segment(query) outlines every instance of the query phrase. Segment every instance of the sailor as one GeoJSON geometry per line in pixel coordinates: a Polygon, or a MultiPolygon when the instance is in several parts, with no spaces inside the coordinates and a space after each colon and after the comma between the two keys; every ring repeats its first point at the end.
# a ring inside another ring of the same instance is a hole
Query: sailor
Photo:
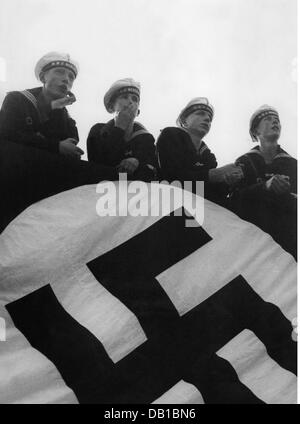
{"type": "Polygon", "coordinates": [[[35,68],[36,77],[42,82],[43,86],[21,91],[14,91],[7,94],[0,112],[0,197],[2,201],[2,208],[0,216],[0,232],[20,213],[30,205],[46,197],[83,185],[98,183],[103,180],[118,180],[118,174],[115,168],[91,163],[83,160],[79,160],[83,152],[77,145],[78,141],[78,133],[75,122],[68,114],[66,107],[76,101],[75,97],[71,90],[78,71],[78,65],[68,54],[52,52],[42,57],[38,62],[35,68]]]}
{"type": "Polygon", "coordinates": [[[251,116],[249,130],[253,142],[260,143],[236,160],[236,164],[243,168],[244,177],[233,193],[231,200],[232,210],[244,219],[257,225],[272,236],[279,244],[296,257],[297,231],[296,218],[297,200],[297,160],[285,151],[278,143],[281,132],[281,125],[278,111],[273,107],[265,104],[258,108],[251,116]]]}
{"type": "Polygon", "coordinates": [[[135,120],[139,113],[140,97],[140,83],[130,78],[125,78],[114,82],[107,92],[104,97],[104,104],[107,111],[115,116],[106,123],[97,123],[90,130],[87,141],[87,151],[89,161],[95,162],[103,165],[116,167],[119,173],[127,173],[129,179],[135,179],[139,180],[150,181],[156,178],[157,165],[155,153],[154,138],[146,129],[144,126],[135,120]]]}
{"type": "Polygon", "coordinates": [[[277,110],[271,106],[263,105],[255,111],[251,117],[249,131],[253,142],[260,143],[248,152],[237,159],[236,163],[243,166],[245,179],[243,181],[244,185],[251,187],[251,191],[255,190],[257,193],[266,191],[278,196],[293,193],[296,195],[297,189],[297,160],[284,151],[278,143],[281,131],[281,124],[277,110]]]}
{"type": "Polygon", "coordinates": [[[4,140],[20,144],[79,159],[83,152],[77,145],[79,137],[75,122],[68,114],[66,107],[77,101],[71,90],[75,79],[78,73],[78,65],[67,53],[50,52],[43,56],[37,63],[35,69],[36,78],[44,85],[38,87],[21,91],[13,91],[7,94],[4,100],[0,114],[0,142],[4,140]]]}
{"type": "Polygon", "coordinates": [[[229,187],[241,179],[243,175],[240,167],[236,165],[232,164],[227,165],[217,168],[217,161],[215,156],[206,144],[203,139],[210,129],[214,115],[214,109],[206,97],[198,97],[191,100],[182,110],[176,122],[178,127],[168,127],[162,130],[157,142],[157,148],[162,178],[171,181],[178,180],[182,182],[187,181],[204,181],[204,193],[205,197],[218,203],[224,204],[229,187]]]}

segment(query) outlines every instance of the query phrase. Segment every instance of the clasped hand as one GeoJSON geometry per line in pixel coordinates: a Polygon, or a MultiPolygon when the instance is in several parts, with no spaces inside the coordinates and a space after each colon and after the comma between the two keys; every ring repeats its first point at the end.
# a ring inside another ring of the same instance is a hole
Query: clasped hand
{"type": "Polygon", "coordinates": [[[132,174],[133,174],[138,167],[139,166],[139,162],[138,159],[134,158],[127,158],[123,160],[122,160],[118,166],[117,169],[118,172],[125,172],[131,175],[132,174]]]}
{"type": "Polygon", "coordinates": [[[72,157],[76,159],[80,159],[81,155],[84,154],[83,150],[82,150],[78,147],[77,146],[78,142],[79,141],[73,138],[68,138],[64,140],[62,140],[59,144],[59,153],[64,155],[67,156],[72,157]]]}
{"type": "Polygon", "coordinates": [[[288,176],[284,175],[275,174],[275,175],[270,178],[270,179],[266,181],[265,186],[268,191],[272,192],[277,195],[279,195],[290,192],[291,188],[288,176]]]}
{"type": "Polygon", "coordinates": [[[225,183],[230,186],[233,186],[240,182],[243,179],[244,175],[241,167],[237,165],[233,164],[229,164],[215,169],[211,169],[209,172],[209,178],[210,182],[215,183],[225,183]]]}

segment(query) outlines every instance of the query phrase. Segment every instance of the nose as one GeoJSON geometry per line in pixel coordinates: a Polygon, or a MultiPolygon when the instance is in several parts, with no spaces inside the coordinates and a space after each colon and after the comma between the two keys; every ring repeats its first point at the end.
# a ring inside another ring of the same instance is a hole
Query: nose
{"type": "Polygon", "coordinates": [[[72,84],[72,81],[68,74],[64,74],[62,80],[63,83],[69,86],[72,84]]]}
{"type": "Polygon", "coordinates": [[[62,82],[65,84],[69,84],[69,79],[67,75],[64,75],[62,79],[62,82]]]}

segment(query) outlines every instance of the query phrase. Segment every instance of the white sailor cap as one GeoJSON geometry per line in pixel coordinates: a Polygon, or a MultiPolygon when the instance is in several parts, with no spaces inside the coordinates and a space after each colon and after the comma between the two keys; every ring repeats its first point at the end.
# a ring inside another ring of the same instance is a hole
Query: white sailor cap
{"type": "Polygon", "coordinates": [[[109,113],[113,113],[114,111],[114,105],[115,101],[119,95],[126,93],[130,93],[135,94],[139,99],[140,97],[140,83],[130,78],[125,78],[119,80],[112,84],[112,85],[107,92],[104,97],[104,104],[106,109],[109,113]]]}
{"type": "Polygon", "coordinates": [[[254,131],[258,124],[259,124],[260,120],[266,116],[271,115],[275,116],[279,119],[279,115],[277,111],[274,107],[265,104],[261,106],[251,115],[250,122],[249,131],[251,136],[254,141],[256,141],[255,135],[254,131]]]}
{"type": "Polygon", "coordinates": [[[41,74],[46,71],[52,68],[59,67],[64,67],[71,70],[74,74],[76,78],[79,68],[77,63],[72,59],[69,54],[65,53],[54,52],[50,52],[46,54],[41,58],[40,58],[35,67],[35,75],[37,79],[40,79],[41,74]]]}
{"type": "Polygon", "coordinates": [[[211,105],[206,97],[196,97],[189,102],[180,113],[176,121],[177,125],[181,127],[183,126],[185,118],[196,110],[205,110],[209,115],[212,121],[214,114],[214,109],[212,105],[211,105]]]}

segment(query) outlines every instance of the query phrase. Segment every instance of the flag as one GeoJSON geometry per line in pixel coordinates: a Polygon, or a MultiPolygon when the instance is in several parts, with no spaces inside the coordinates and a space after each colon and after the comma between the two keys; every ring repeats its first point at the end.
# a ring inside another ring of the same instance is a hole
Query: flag
{"type": "MultiPolygon", "coordinates": [[[[150,213],[156,200],[143,204],[148,206],[148,214],[138,214],[133,192],[126,201],[115,198],[108,206],[111,214],[100,216],[99,200],[105,183],[72,189],[37,202],[16,217],[0,235],[0,316],[5,324],[5,341],[0,341],[0,403],[94,403],[98,404],[205,403],[296,403],[296,333],[293,327],[296,316],[296,264],[292,256],[283,250],[269,235],[225,209],[204,199],[204,221],[199,223],[189,203],[179,199],[174,206],[157,214],[150,213]]],[[[144,202],[155,183],[144,185],[150,190],[139,195],[139,204],[144,202]]]]}

